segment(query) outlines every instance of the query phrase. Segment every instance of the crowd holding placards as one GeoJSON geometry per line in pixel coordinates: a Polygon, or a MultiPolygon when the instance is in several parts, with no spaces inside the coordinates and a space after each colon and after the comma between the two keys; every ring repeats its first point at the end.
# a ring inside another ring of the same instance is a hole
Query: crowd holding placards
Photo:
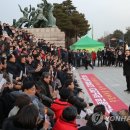
{"type": "MultiPolygon", "coordinates": [[[[93,123],[92,116],[86,117],[86,120],[88,120],[87,126],[81,127],[76,122],[77,115],[80,115],[81,111],[85,111],[85,109],[93,105],[92,103],[86,103],[84,99],[79,96],[82,91],[75,78],[73,75],[73,66],[78,67],[84,64],[87,70],[89,64],[93,69],[97,57],[99,64],[108,66],[113,65],[113,60],[109,59],[107,53],[111,53],[111,59],[114,53],[112,53],[114,51],[107,50],[106,52],[98,50],[97,54],[93,51],[91,55],[88,51],[69,51],[66,49],[61,47],[57,47],[53,44],[46,43],[48,42],[42,39],[38,39],[32,34],[22,29],[18,29],[8,25],[9,24],[4,23],[3,25],[0,25],[0,127],[3,130],[69,130],[84,130],[82,129],[91,130],[107,130],[107,127],[105,123],[105,118],[101,123],[97,125],[93,123]]],[[[97,105],[94,109],[94,113],[99,112],[104,118],[105,112],[105,107],[102,105],[97,105]]],[[[120,63],[120,57],[122,53],[118,49],[118,57],[115,57],[114,63],[120,63]],[[118,62],[115,61],[118,59],[118,62]]]]}

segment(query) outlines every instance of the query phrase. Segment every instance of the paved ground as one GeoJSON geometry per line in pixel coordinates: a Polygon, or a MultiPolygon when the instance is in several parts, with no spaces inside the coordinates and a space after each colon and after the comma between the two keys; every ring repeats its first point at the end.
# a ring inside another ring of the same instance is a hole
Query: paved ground
{"type": "MultiPolygon", "coordinates": [[[[90,67],[88,70],[83,69],[85,68],[83,67],[76,69],[76,76],[78,80],[81,87],[85,90],[84,86],[81,80],[80,79],[79,74],[83,74],[90,73],[95,74],[109,89],[123,101],[126,105],[130,105],[130,94],[129,94],[123,91],[126,89],[126,85],[125,78],[123,75],[123,71],[121,67],[96,67],[92,70],[90,67]]],[[[85,96],[86,100],[90,102],[91,100],[87,93],[85,91],[85,96]]]]}

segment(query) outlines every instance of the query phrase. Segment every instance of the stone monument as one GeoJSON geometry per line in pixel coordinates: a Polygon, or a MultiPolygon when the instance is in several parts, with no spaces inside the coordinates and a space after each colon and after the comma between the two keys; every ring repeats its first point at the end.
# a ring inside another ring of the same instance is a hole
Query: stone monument
{"type": "Polygon", "coordinates": [[[60,30],[56,25],[56,19],[53,14],[53,12],[54,6],[50,3],[47,2],[47,0],[42,0],[42,3],[38,4],[37,5],[37,9],[36,9],[30,5],[30,8],[26,7],[23,10],[19,4],[20,11],[24,14],[23,15],[18,21],[14,20],[15,21],[14,24],[15,27],[22,28],[23,26],[27,28],[24,28],[33,34],[39,39],[44,39],[49,42],[52,43],[53,43],[58,46],[65,46],[65,33],[60,31],[60,30]]]}
{"type": "Polygon", "coordinates": [[[60,28],[54,27],[50,27],[52,28],[48,27],[50,28],[28,28],[26,29],[27,31],[32,33],[33,34],[39,39],[43,39],[49,42],[51,43],[49,44],[53,44],[54,42],[54,45],[59,46],[65,47],[65,33],[60,31],[62,30],[58,29],[60,28]]]}

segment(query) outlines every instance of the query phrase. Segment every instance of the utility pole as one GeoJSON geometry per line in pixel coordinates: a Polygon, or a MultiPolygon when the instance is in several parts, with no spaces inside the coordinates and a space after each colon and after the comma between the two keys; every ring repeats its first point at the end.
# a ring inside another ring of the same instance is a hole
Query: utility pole
{"type": "Polygon", "coordinates": [[[94,34],[93,25],[92,26],[92,40],[94,38],[94,34]]]}

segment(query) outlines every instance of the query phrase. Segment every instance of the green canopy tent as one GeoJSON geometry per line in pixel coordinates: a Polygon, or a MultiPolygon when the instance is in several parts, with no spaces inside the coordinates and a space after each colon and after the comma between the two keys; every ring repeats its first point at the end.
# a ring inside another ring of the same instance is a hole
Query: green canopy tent
{"type": "Polygon", "coordinates": [[[104,48],[104,43],[96,41],[97,40],[94,40],[87,36],[83,36],[81,39],[72,45],[70,47],[71,50],[85,49],[86,50],[93,51],[97,51],[99,48],[102,49],[104,48]]]}

